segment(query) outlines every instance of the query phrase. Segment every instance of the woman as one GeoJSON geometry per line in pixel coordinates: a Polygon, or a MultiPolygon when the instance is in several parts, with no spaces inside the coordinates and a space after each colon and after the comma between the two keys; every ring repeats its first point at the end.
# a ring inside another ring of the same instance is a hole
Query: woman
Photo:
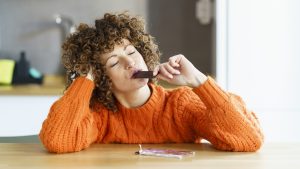
{"type": "Polygon", "coordinates": [[[79,151],[88,147],[93,143],[198,143],[203,139],[208,140],[216,149],[228,151],[256,151],[262,146],[263,137],[258,120],[253,112],[249,111],[240,97],[224,91],[219,87],[211,77],[207,77],[197,69],[182,55],[177,55],[170,57],[168,62],[159,64],[160,53],[152,37],[145,32],[143,20],[124,14],[105,14],[103,18],[95,21],[95,28],[82,23],[76,32],[67,39],[63,46],[63,62],[67,72],[68,83],[66,91],[63,96],[52,105],[48,117],[44,122],[40,134],[41,141],[50,152],[62,153],[79,151]],[[184,86],[173,90],[166,90],[155,84],[155,79],[143,78],[134,78],[138,71],[153,70],[153,74],[158,79],[164,80],[172,84],[184,86]]]}

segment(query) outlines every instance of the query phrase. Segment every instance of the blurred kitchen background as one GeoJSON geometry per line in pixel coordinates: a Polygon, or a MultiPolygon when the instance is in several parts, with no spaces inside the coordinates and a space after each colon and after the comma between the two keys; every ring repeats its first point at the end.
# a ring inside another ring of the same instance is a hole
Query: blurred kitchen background
{"type": "Polygon", "coordinates": [[[134,15],[139,15],[145,18],[147,30],[155,37],[160,49],[163,54],[162,61],[175,54],[184,54],[201,72],[216,78],[217,82],[225,89],[241,95],[249,107],[257,113],[266,134],[266,142],[291,142],[300,141],[300,136],[297,132],[300,128],[298,121],[300,112],[300,54],[299,48],[300,44],[300,19],[300,1],[292,0],[172,0],[91,0],[87,1],[79,0],[0,0],[0,60],[0,82],[5,70],[9,69],[7,59],[19,61],[22,53],[30,64],[32,77],[43,78],[42,84],[35,80],[32,85],[15,85],[7,84],[7,78],[0,86],[0,142],[38,142],[38,133],[52,103],[61,96],[63,89],[63,70],[60,61],[60,47],[64,39],[80,23],[87,23],[93,25],[96,18],[102,17],[104,13],[128,11],[134,15]]]}
{"type": "Polygon", "coordinates": [[[128,11],[134,15],[139,15],[146,19],[148,31],[156,38],[165,59],[180,52],[184,54],[196,63],[197,67],[201,68],[205,73],[212,73],[212,50],[212,42],[213,26],[212,22],[205,24],[201,24],[197,19],[195,9],[196,0],[187,1],[179,0],[165,0],[161,1],[157,0],[125,0],[121,1],[117,0],[91,0],[87,2],[80,0],[65,0],[61,1],[57,0],[50,1],[26,0],[0,0],[0,13],[1,27],[0,32],[1,38],[0,45],[1,49],[0,54],[1,58],[8,57],[17,60],[19,59],[21,51],[25,51],[27,59],[29,60],[31,65],[44,74],[58,74],[63,72],[60,62],[60,46],[65,37],[80,23],[87,23],[93,25],[96,18],[102,17],[105,12],[128,11]]]}

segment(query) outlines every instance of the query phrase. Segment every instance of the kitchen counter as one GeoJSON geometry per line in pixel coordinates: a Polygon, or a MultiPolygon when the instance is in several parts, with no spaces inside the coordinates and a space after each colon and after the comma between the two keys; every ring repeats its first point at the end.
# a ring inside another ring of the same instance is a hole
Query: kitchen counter
{"type": "Polygon", "coordinates": [[[44,82],[42,85],[36,84],[17,85],[7,86],[0,86],[0,95],[27,95],[31,96],[36,95],[62,95],[65,88],[64,78],[63,76],[51,75],[46,75],[44,78],[44,82]]]}
{"type": "MultiPolygon", "coordinates": [[[[44,83],[42,85],[36,84],[19,85],[5,86],[0,86],[0,96],[3,95],[8,95],[12,96],[25,95],[31,96],[40,95],[62,95],[64,90],[65,90],[65,83],[64,78],[63,76],[51,75],[46,75],[44,79],[44,83]]],[[[158,84],[166,88],[166,89],[170,89],[178,87],[179,86],[173,85],[172,85],[164,81],[159,81],[159,83],[158,84]]]]}
{"type": "Polygon", "coordinates": [[[170,168],[175,169],[183,168],[190,169],[209,168],[213,169],[225,168],[236,169],[234,168],[253,169],[272,169],[279,168],[300,169],[300,143],[269,143],[264,145],[258,152],[252,153],[226,152],[214,150],[208,143],[198,144],[146,144],[142,147],[149,148],[180,149],[181,150],[191,150],[196,152],[195,156],[182,159],[142,156],[133,154],[139,149],[137,144],[95,144],[85,150],[76,153],[58,154],[52,154],[47,152],[41,144],[37,143],[33,144],[19,143],[2,143],[0,146],[0,168],[10,169],[27,168],[51,169],[54,168],[82,168],[86,169],[93,168],[120,168],[125,169],[129,168],[133,169],[138,168],[170,168]]]}

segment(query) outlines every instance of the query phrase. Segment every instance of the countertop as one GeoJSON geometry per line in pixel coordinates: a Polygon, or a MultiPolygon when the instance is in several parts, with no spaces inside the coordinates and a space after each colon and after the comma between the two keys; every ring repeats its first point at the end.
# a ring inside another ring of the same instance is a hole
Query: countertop
{"type": "Polygon", "coordinates": [[[0,96],[3,95],[8,95],[12,96],[21,95],[26,95],[30,96],[39,95],[62,95],[65,88],[64,76],[54,75],[45,75],[44,78],[43,83],[42,85],[38,84],[15,85],[1,85],[0,88],[0,96]]]}
{"type": "Polygon", "coordinates": [[[120,168],[125,169],[130,168],[134,169],[135,168],[170,168],[174,169],[181,168],[187,169],[200,168],[208,168],[212,169],[217,168],[224,168],[233,169],[237,168],[250,169],[270,169],[279,168],[300,169],[300,143],[267,143],[257,152],[252,153],[228,152],[218,151],[212,148],[210,144],[206,143],[198,144],[146,144],[142,147],[149,148],[161,148],[168,149],[191,150],[196,152],[195,156],[182,159],[142,156],[133,154],[139,149],[137,144],[94,144],[87,149],[76,153],[58,154],[52,154],[47,152],[41,144],[37,143],[32,144],[20,143],[2,143],[0,146],[0,168],[6,169],[29,168],[49,169],[56,168],[82,168],[86,169],[93,168],[120,168]]]}
{"type": "MultiPolygon", "coordinates": [[[[57,75],[44,75],[44,80],[42,85],[36,84],[16,85],[0,85],[0,97],[1,95],[8,96],[15,96],[24,95],[28,96],[47,95],[62,95],[65,89],[65,80],[63,76],[57,75]]],[[[172,85],[164,81],[159,81],[159,83],[157,83],[167,89],[172,89],[177,87],[179,86],[173,85],[172,85]]]]}

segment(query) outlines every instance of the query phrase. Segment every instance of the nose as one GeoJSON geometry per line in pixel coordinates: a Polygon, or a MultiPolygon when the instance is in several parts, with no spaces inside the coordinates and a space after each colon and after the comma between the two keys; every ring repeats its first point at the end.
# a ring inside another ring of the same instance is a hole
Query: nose
{"type": "Polygon", "coordinates": [[[135,62],[132,58],[128,57],[125,56],[124,59],[125,65],[125,69],[129,70],[130,69],[134,67],[135,66],[135,62]]]}

